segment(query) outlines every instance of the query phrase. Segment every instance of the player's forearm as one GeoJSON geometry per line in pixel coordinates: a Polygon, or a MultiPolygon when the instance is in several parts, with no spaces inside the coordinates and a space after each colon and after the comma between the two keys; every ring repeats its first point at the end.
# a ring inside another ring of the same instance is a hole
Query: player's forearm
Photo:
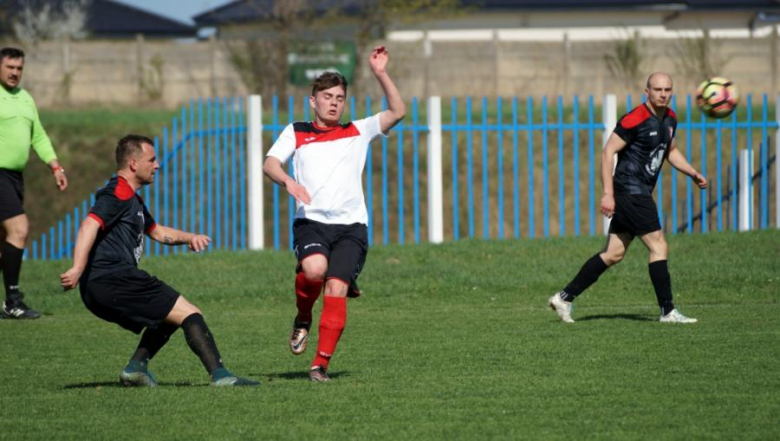
{"type": "Polygon", "coordinates": [[[171,246],[188,244],[195,234],[168,227],[159,225],[150,233],[150,237],[154,240],[163,244],[171,246]]]}
{"type": "Polygon", "coordinates": [[[406,114],[406,108],[399,91],[387,72],[385,71],[374,74],[376,77],[379,83],[382,88],[386,98],[388,107],[386,112],[388,112],[394,121],[392,125],[403,119],[406,114]]]}
{"type": "Polygon", "coordinates": [[[614,195],[613,182],[614,156],[614,152],[610,149],[606,149],[602,152],[601,165],[601,169],[603,189],[603,193],[605,194],[614,195]]]}
{"type": "Polygon", "coordinates": [[[294,179],[287,174],[282,167],[281,162],[276,158],[269,156],[266,160],[263,166],[263,171],[265,175],[269,177],[272,181],[282,186],[287,186],[288,181],[294,181],[294,179]]]}
{"type": "Polygon", "coordinates": [[[697,173],[697,170],[692,166],[688,162],[685,158],[677,149],[671,151],[668,158],[669,163],[676,169],[690,177],[694,177],[697,173]]]}
{"type": "Polygon", "coordinates": [[[82,223],[79,229],[74,250],[73,268],[77,269],[79,273],[83,272],[88,260],[89,254],[94,244],[100,227],[98,223],[88,216],[82,223]]]}

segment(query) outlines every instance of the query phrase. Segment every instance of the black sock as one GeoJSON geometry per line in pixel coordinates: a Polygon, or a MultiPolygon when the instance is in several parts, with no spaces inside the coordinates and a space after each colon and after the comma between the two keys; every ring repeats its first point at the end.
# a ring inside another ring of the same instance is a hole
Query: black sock
{"type": "Polygon", "coordinates": [[[168,323],[162,323],[153,329],[149,328],[145,330],[137,348],[130,361],[138,361],[144,368],[155,355],[168,341],[170,337],[179,327],[168,323]]]}
{"type": "Polygon", "coordinates": [[[201,314],[192,314],[185,319],[181,326],[184,332],[187,343],[191,349],[200,359],[209,374],[211,374],[217,369],[224,367],[214,339],[201,314]]]}
{"type": "Polygon", "coordinates": [[[19,276],[23,258],[24,250],[17,248],[8,242],[4,242],[0,249],[2,256],[1,260],[4,286],[6,294],[7,301],[14,303],[22,300],[22,296],[19,290],[19,276]]]}
{"type": "Polygon", "coordinates": [[[609,268],[602,259],[598,253],[587,260],[573,280],[564,288],[564,293],[563,300],[571,302],[579,295],[590,286],[597,281],[601,274],[609,268]]]}
{"type": "Polygon", "coordinates": [[[667,260],[654,261],[648,265],[650,277],[656,293],[658,304],[661,309],[662,314],[666,315],[674,309],[674,306],[672,302],[672,294],[670,274],[669,275],[667,260]]]}

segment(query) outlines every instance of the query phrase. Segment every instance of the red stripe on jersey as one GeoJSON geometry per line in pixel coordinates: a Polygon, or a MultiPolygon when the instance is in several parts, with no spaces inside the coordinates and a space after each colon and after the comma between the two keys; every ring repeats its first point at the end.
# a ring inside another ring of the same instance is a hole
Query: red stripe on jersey
{"type": "Polygon", "coordinates": [[[677,118],[676,114],[672,109],[668,108],[667,108],[667,115],[670,116],[676,120],[677,118]]]}
{"type": "Polygon", "coordinates": [[[131,199],[135,195],[135,191],[133,189],[126,180],[124,177],[119,176],[117,180],[117,184],[114,190],[114,194],[119,200],[125,201],[131,199]]]}
{"type": "Polygon", "coordinates": [[[101,229],[105,230],[105,225],[103,220],[97,215],[93,213],[89,213],[88,216],[96,221],[100,224],[101,229]]]}
{"type": "Polygon", "coordinates": [[[619,123],[623,128],[630,129],[636,127],[649,118],[651,114],[646,104],[642,104],[634,109],[629,113],[622,118],[619,123]]]}
{"type": "Polygon", "coordinates": [[[146,234],[150,234],[152,231],[156,229],[157,225],[158,224],[154,223],[145,231],[146,234]]]}
{"type": "Polygon", "coordinates": [[[333,128],[323,128],[313,125],[316,130],[309,132],[295,132],[296,142],[296,149],[304,145],[321,142],[333,141],[341,139],[359,136],[360,134],[357,128],[354,124],[350,123],[346,127],[342,126],[338,126],[333,128]]]}

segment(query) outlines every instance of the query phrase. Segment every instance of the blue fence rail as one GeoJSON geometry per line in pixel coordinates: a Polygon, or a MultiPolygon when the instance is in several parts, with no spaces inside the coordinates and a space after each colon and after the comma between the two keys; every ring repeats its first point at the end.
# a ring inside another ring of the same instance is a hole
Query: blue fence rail
{"type": "MultiPolygon", "coordinates": [[[[603,219],[598,213],[600,190],[600,161],[604,116],[592,96],[582,99],[576,96],[569,99],[450,99],[442,104],[444,216],[444,240],[455,240],[466,237],[507,238],[603,234],[603,219]]],[[[158,223],[211,235],[214,249],[247,249],[247,102],[243,97],[191,100],[155,141],[161,168],[154,183],[140,192],[158,223]]],[[[759,148],[756,183],[750,191],[757,202],[749,211],[757,228],[770,228],[775,177],[770,166],[776,160],[769,149],[771,135],[779,126],[771,117],[768,97],[762,96],[756,113],[752,96],[747,96],[740,112],[724,120],[705,119],[693,106],[689,95],[671,103],[678,114],[677,146],[692,164],[706,175],[711,185],[707,191],[695,188],[689,178],[665,166],[657,187],[658,213],[665,230],[674,234],[738,229],[738,150],[759,148]]],[[[427,138],[427,109],[414,97],[407,118],[392,130],[390,136],[372,143],[363,178],[369,215],[369,239],[372,244],[419,243],[427,237],[427,138]]],[[[72,256],[76,233],[95,197],[91,195],[29,246],[27,256],[34,259],[58,259],[72,256]]],[[[276,249],[292,247],[291,223],[295,201],[276,185],[265,186],[265,243],[276,249]]],[[[263,152],[268,150],[288,122],[311,119],[307,97],[281,99],[273,96],[263,119],[263,152]]],[[[353,121],[386,108],[386,102],[351,97],[347,114],[353,121]]],[[[165,247],[147,240],[146,255],[178,254],[182,247],[165,247]]],[[[640,103],[629,96],[620,112],[640,103]]]]}

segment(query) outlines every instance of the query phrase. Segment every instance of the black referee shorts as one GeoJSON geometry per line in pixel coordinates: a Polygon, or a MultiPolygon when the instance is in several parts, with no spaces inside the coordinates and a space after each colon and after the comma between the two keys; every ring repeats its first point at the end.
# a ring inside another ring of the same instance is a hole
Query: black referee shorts
{"type": "Polygon", "coordinates": [[[24,214],[23,203],[24,183],[22,173],[17,171],[4,169],[0,169],[0,222],[4,221],[13,217],[24,214]]]}
{"type": "Polygon", "coordinates": [[[609,234],[616,234],[627,233],[634,237],[661,230],[657,207],[651,195],[615,194],[615,212],[612,218],[609,229],[609,234]]]}
{"type": "Polygon", "coordinates": [[[349,297],[356,297],[361,294],[356,281],[365,263],[368,250],[368,234],[366,225],[358,223],[348,225],[336,224],[327,224],[305,219],[296,219],[293,225],[293,236],[294,252],[299,263],[295,271],[301,272],[301,262],[307,257],[317,254],[323,255],[328,261],[328,269],[326,275],[326,280],[332,278],[339,279],[349,286],[349,297]]]}
{"type": "Polygon", "coordinates": [[[133,268],[118,271],[98,277],[80,284],[81,297],[85,305],[93,314],[102,319],[116,324],[137,334],[145,328],[156,328],[169,315],[180,295],[177,291],[155,277],[142,270],[133,268]]]}

